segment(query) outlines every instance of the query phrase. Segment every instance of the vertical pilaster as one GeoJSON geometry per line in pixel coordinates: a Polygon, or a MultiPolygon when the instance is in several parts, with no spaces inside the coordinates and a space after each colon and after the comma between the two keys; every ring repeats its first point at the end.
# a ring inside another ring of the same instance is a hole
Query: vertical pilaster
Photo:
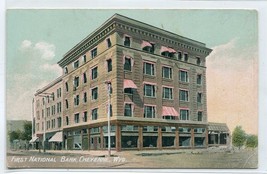
{"type": "Polygon", "coordinates": [[[103,128],[104,127],[100,126],[100,149],[103,149],[104,147],[104,139],[103,132],[103,128]]]}
{"type": "Polygon", "coordinates": [[[158,133],[157,146],[158,149],[162,149],[162,130],[160,126],[158,128],[158,133]]]}
{"type": "Polygon", "coordinates": [[[118,125],[116,127],[116,151],[121,151],[121,127],[122,126],[118,125]]]}
{"type": "Polygon", "coordinates": [[[143,149],[143,127],[139,126],[139,127],[138,131],[139,129],[138,138],[138,149],[141,150],[143,149]]]}
{"type": "Polygon", "coordinates": [[[206,127],[205,136],[205,141],[206,145],[205,143],[206,147],[208,147],[208,133],[209,135],[208,131],[209,132],[207,128],[206,127]]]}
{"type": "Polygon", "coordinates": [[[175,137],[175,148],[178,149],[179,149],[179,127],[176,126],[175,137]]]}
{"type": "Polygon", "coordinates": [[[194,148],[194,143],[195,145],[194,138],[194,128],[191,128],[191,148],[194,148]]]}
{"type": "Polygon", "coordinates": [[[90,151],[91,145],[91,141],[90,132],[90,128],[88,128],[88,151],[90,151]]]}

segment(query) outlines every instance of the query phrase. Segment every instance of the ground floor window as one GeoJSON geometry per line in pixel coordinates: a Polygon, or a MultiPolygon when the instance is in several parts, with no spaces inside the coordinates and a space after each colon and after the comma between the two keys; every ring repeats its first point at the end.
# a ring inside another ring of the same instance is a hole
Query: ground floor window
{"type": "Polygon", "coordinates": [[[164,137],[166,136],[162,137],[162,147],[173,147],[174,145],[175,137],[168,137],[170,136],[166,137],[168,136],[164,137]]]}
{"type": "Polygon", "coordinates": [[[143,136],[143,147],[157,147],[157,138],[159,137],[155,136],[143,136]]]}
{"type": "MultiPolygon", "coordinates": [[[[116,137],[115,136],[111,136],[110,139],[111,143],[110,141],[111,145],[111,148],[115,148],[116,146],[116,137]]],[[[108,136],[104,137],[104,147],[107,148],[108,148],[108,136]]]]}
{"type": "Polygon", "coordinates": [[[179,137],[179,146],[185,147],[189,147],[190,146],[191,138],[192,137],[179,137]]]}
{"type": "Polygon", "coordinates": [[[138,140],[138,136],[122,136],[121,139],[121,147],[124,148],[137,148],[138,140]]]}
{"type": "Polygon", "coordinates": [[[201,147],[205,146],[205,137],[195,137],[194,140],[194,145],[197,147],[201,147]]]}
{"type": "Polygon", "coordinates": [[[208,137],[209,141],[209,144],[218,144],[218,134],[210,134],[208,135],[209,139],[208,137]]]}

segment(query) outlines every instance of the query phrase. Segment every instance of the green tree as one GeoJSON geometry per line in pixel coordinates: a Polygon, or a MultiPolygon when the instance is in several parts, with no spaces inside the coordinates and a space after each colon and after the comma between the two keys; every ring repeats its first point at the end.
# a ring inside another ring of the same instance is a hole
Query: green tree
{"type": "Polygon", "coordinates": [[[22,133],[20,138],[23,140],[27,140],[27,141],[31,140],[32,136],[32,123],[30,122],[24,122],[24,129],[22,133]]]}
{"type": "Polygon", "coordinates": [[[245,144],[246,138],[246,134],[244,130],[243,130],[241,126],[236,126],[236,127],[233,132],[232,137],[232,142],[234,146],[239,148],[240,150],[240,146],[241,147],[245,144]]]}
{"type": "Polygon", "coordinates": [[[22,134],[20,130],[15,130],[17,131],[11,131],[8,133],[10,142],[12,142],[17,139],[20,139],[21,135],[22,134]]]}
{"type": "Polygon", "coordinates": [[[250,147],[254,148],[258,146],[258,137],[255,135],[249,135],[247,136],[246,147],[250,147]]]}

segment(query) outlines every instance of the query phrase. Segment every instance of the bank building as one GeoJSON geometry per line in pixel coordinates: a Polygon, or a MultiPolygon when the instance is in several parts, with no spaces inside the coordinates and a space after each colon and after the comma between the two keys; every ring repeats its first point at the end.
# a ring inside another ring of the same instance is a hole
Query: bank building
{"type": "Polygon", "coordinates": [[[108,137],[110,137],[110,147],[117,151],[132,149],[158,149],[207,148],[208,146],[229,144],[228,137],[230,132],[225,123],[208,123],[206,79],[206,57],[212,52],[205,44],[121,15],[115,14],[93,32],[68,51],[58,63],[62,70],[62,75],[36,92],[33,101],[33,121],[34,133],[31,142],[37,148],[75,150],[99,150],[108,148],[108,137]],[[108,129],[108,122],[110,126],[110,133],[108,129]]]}

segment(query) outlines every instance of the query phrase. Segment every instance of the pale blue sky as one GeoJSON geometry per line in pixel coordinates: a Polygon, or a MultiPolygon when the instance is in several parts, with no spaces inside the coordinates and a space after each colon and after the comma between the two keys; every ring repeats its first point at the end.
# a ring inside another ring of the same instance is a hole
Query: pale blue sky
{"type": "MultiPolygon", "coordinates": [[[[207,59],[208,97],[209,102],[215,98],[218,98],[217,94],[224,91],[233,90],[233,87],[227,86],[215,86],[213,72],[217,72],[217,77],[227,81],[231,77],[233,81],[239,80],[242,85],[236,84],[236,90],[243,88],[255,90],[257,81],[257,65],[258,39],[257,12],[252,10],[8,10],[7,15],[7,66],[6,70],[7,78],[7,115],[8,119],[31,119],[31,102],[34,92],[40,87],[57,77],[59,74],[58,68],[54,64],[62,58],[65,53],[109,18],[116,13],[123,15],[201,42],[206,43],[207,47],[215,49],[212,55],[207,59]],[[248,79],[241,79],[240,73],[250,73],[248,79]],[[246,67],[252,66],[250,69],[246,67]]],[[[257,110],[238,105],[232,108],[227,107],[241,100],[245,100],[250,105],[254,107],[258,100],[248,101],[251,98],[243,98],[243,93],[235,92],[235,99],[231,98],[232,94],[228,99],[212,101],[208,108],[210,121],[229,122],[231,130],[234,125],[239,124],[243,126],[250,132],[257,133],[257,126],[252,128],[247,125],[249,120],[237,118],[247,118],[246,113],[250,113],[249,118],[257,118],[257,110]],[[213,110],[219,110],[217,114],[213,110]]],[[[254,96],[256,91],[248,91],[247,96],[254,96]]]]}

